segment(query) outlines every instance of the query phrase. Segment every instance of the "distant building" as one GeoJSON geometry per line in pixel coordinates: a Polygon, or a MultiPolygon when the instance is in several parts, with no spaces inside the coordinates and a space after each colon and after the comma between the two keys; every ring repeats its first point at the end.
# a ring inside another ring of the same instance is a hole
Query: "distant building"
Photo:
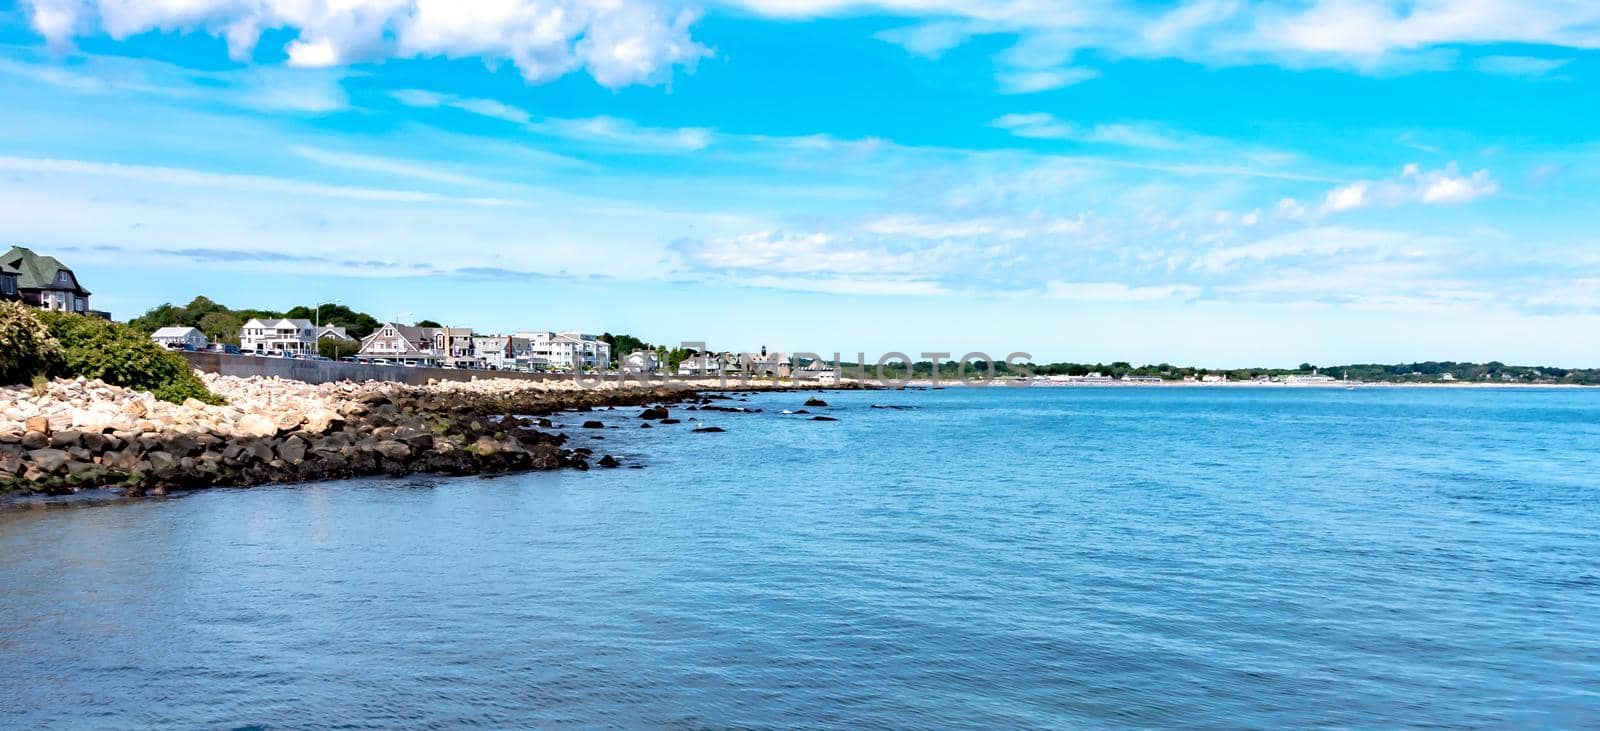
{"type": "Polygon", "coordinates": [[[197,350],[204,349],[208,343],[207,339],[202,332],[193,327],[181,327],[175,326],[159,328],[151,335],[151,339],[167,348],[182,348],[187,347],[197,350]]]}
{"type": "Polygon", "coordinates": [[[1324,385],[1333,383],[1336,379],[1329,376],[1319,374],[1316,369],[1313,369],[1313,373],[1309,375],[1292,375],[1284,377],[1283,382],[1287,385],[1324,385]]]}
{"type": "Polygon", "coordinates": [[[454,366],[481,365],[481,361],[474,356],[474,334],[471,328],[447,328],[433,328],[433,350],[439,354],[444,364],[454,366]]]}
{"type": "Polygon", "coordinates": [[[361,341],[361,346],[357,356],[360,360],[367,361],[379,360],[420,365],[432,365],[439,362],[439,353],[434,349],[435,329],[409,326],[393,323],[386,323],[361,341]]]}
{"type": "Polygon", "coordinates": [[[1156,376],[1124,375],[1122,379],[1123,383],[1131,383],[1158,384],[1162,382],[1161,378],[1156,376]]]}
{"type": "Polygon", "coordinates": [[[318,326],[316,332],[316,338],[318,341],[325,340],[335,340],[355,342],[357,340],[349,335],[346,328],[341,326],[328,325],[318,326]]]}
{"type": "Polygon", "coordinates": [[[753,376],[764,377],[787,378],[790,374],[792,366],[789,356],[784,353],[774,352],[770,354],[764,346],[759,353],[740,353],[737,362],[740,372],[753,376]]]}
{"type": "Polygon", "coordinates": [[[1224,374],[1206,374],[1201,379],[1202,382],[1211,383],[1217,383],[1228,382],[1228,377],[1224,374]]]}
{"type": "Polygon", "coordinates": [[[18,285],[18,281],[20,274],[18,270],[0,262],[0,300],[15,300],[20,299],[20,293],[18,285]]]}
{"type": "Polygon", "coordinates": [[[273,319],[253,318],[244,324],[240,333],[240,351],[261,353],[280,352],[295,354],[311,354],[316,352],[317,327],[310,320],[285,318],[273,319]]]}
{"type": "Polygon", "coordinates": [[[621,369],[627,373],[656,373],[660,367],[660,361],[658,355],[652,350],[639,350],[628,354],[621,360],[621,369]]]}
{"type": "Polygon", "coordinates": [[[727,352],[719,353],[708,353],[696,353],[688,357],[680,363],[677,369],[677,375],[684,376],[710,376],[736,372],[737,357],[727,352]]]}
{"type": "Polygon", "coordinates": [[[610,366],[611,358],[610,345],[596,336],[577,332],[521,331],[515,336],[529,341],[530,360],[541,361],[554,370],[574,371],[580,369],[604,369],[610,366]]]}
{"type": "Polygon", "coordinates": [[[1441,375],[1441,381],[1454,381],[1456,380],[1455,376],[1451,373],[1446,372],[1441,375]]]}
{"type": "Polygon", "coordinates": [[[72,270],[53,257],[40,255],[25,247],[15,246],[0,258],[0,266],[14,272],[16,279],[15,286],[16,294],[24,303],[49,310],[87,314],[98,314],[89,309],[90,292],[81,286],[72,270]]]}
{"type": "Polygon", "coordinates": [[[483,367],[499,370],[511,370],[516,368],[515,354],[513,347],[513,336],[487,336],[479,335],[472,338],[473,355],[483,367]]]}

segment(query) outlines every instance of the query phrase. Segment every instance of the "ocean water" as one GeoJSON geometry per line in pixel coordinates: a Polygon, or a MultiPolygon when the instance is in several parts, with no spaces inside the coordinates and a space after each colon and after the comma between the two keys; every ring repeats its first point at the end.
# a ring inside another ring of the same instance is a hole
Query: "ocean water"
{"type": "Polygon", "coordinates": [[[464,479],[414,478],[198,492],[164,499],[14,506],[0,514],[0,728],[905,728],[1286,727],[1600,727],[1600,391],[1465,390],[999,389],[826,394],[835,423],[777,414],[804,399],[791,393],[750,397],[763,414],[692,414],[728,433],[689,434],[692,424],[639,430],[634,409],[599,416],[622,427],[575,438],[644,468],[464,479]]]}

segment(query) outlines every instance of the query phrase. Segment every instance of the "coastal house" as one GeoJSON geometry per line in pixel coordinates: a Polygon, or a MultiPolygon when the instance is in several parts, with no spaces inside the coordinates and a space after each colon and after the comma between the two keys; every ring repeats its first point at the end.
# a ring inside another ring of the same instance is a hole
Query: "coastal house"
{"type": "Polygon", "coordinates": [[[1207,383],[1225,383],[1229,380],[1226,374],[1205,374],[1201,379],[1202,382],[1207,383]]]}
{"type": "Polygon", "coordinates": [[[432,328],[434,352],[439,353],[443,364],[455,367],[464,367],[481,365],[481,361],[474,355],[474,334],[471,328],[452,327],[432,328]]]}
{"type": "Polygon", "coordinates": [[[433,365],[440,361],[439,351],[434,350],[435,329],[402,325],[397,323],[386,323],[362,340],[357,358],[364,361],[378,360],[419,365],[433,365]]]}
{"type": "Polygon", "coordinates": [[[622,370],[627,373],[656,373],[660,367],[660,361],[656,352],[648,350],[639,350],[630,353],[622,359],[621,366],[622,370]]]}
{"type": "Polygon", "coordinates": [[[316,338],[319,342],[325,340],[348,341],[352,343],[356,342],[356,339],[349,335],[346,328],[342,326],[328,325],[322,325],[317,327],[316,332],[316,338]]]}
{"type": "Polygon", "coordinates": [[[741,353],[737,360],[739,371],[744,374],[761,377],[787,378],[790,374],[792,366],[788,354],[775,352],[769,353],[764,345],[759,353],[741,353]]]}
{"type": "Polygon", "coordinates": [[[16,300],[21,298],[18,286],[18,281],[20,274],[18,270],[0,262],[0,300],[16,300]]]}
{"type": "Polygon", "coordinates": [[[310,320],[283,318],[276,319],[264,318],[253,318],[243,325],[240,332],[240,349],[244,352],[267,353],[280,352],[292,354],[311,354],[316,352],[317,327],[310,320]]]}
{"type": "Polygon", "coordinates": [[[825,384],[837,384],[841,377],[841,371],[839,367],[824,360],[816,359],[801,365],[793,370],[792,374],[796,380],[815,381],[825,384]]]}
{"type": "Polygon", "coordinates": [[[473,336],[472,341],[472,349],[475,357],[483,367],[498,370],[508,370],[515,369],[515,355],[511,336],[492,335],[490,336],[473,336]]]}
{"type": "Polygon", "coordinates": [[[610,345],[596,336],[577,332],[523,331],[517,333],[516,337],[529,340],[530,360],[542,360],[549,369],[567,371],[582,369],[602,369],[608,367],[611,361],[610,345]]]}
{"type": "Polygon", "coordinates": [[[187,348],[195,350],[204,349],[208,343],[207,339],[201,331],[193,327],[186,327],[174,326],[159,328],[151,335],[151,339],[167,348],[180,349],[187,348]]]}
{"type": "Polygon", "coordinates": [[[1334,383],[1336,379],[1330,376],[1320,374],[1315,368],[1311,375],[1290,375],[1283,378],[1283,383],[1287,385],[1328,385],[1334,383]]]}
{"type": "Polygon", "coordinates": [[[89,309],[90,292],[82,287],[72,270],[53,257],[40,255],[25,247],[13,246],[0,260],[0,266],[15,273],[15,284],[16,296],[27,304],[49,310],[87,314],[99,314],[89,309]]]}
{"type": "Polygon", "coordinates": [[[737,357],[730,353],[711,353],[698,353],[687,358],[680,363],[677,370],[677,376],[717,376],[731,374],[738,372],[737,357]]]}

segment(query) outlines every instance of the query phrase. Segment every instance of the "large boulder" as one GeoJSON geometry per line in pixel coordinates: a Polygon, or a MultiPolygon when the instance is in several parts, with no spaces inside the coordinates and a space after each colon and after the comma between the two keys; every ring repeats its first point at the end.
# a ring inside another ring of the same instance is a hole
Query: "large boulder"
{"type": "Polygon", "coordinates": [[[648,420],[658,420],[668,418],[669,414],[667,409],[663,407],[653,407],[645,409],[638,418],[648,420]]]}
{"type": "Polygon", "coordinates": [[[271,437],[277,434],[278,427],[274,420],[262,414],[252,413],[241,417],[236,423],[236,427],[241,435],[259,438],[271,437]]]}
{"type": "Polygon", "coordinates": [[[344,420],[334,411],[324,408],[314,408],[306,413],[301,429],[309,433],[319,435],[327,433],[331,429],[341,428],[344,420]]]}
{"type": "Polygon", "coordinates": [[[390,460],[399,461],[409,458],[411,454],[411,449],[405,443],[394,440],[384,440],[377,443],[373,450],[385,458],[390,460]]]}
{"type": "Polygon", "coordinates": [[[63,450],[51,448],[29,450],[28,455],[30,460],[37,469],[46,473],[54,473],[63,469],[70,456],[63,450]]]}
{"type": "Polygon", "coordinates": [[[276,451],[279,458],[291,464],[298,464],[304,461],[308,446],[304,440],[298,437],[291,436],[278,445],[276,451]]]}

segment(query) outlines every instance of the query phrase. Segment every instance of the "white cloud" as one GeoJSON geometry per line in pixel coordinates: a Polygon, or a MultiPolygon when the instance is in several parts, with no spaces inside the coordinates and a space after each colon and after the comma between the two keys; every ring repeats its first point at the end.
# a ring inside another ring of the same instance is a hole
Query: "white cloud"
{"type": "Polygon", "coordinates": [[[1357,182],[1349,185],[1336,188],[1327,194],[1320,209],[1323,214],[1344,212],[1366,207],[1372,202],[1370,194],[1371,184],[1366,182],[1357,182]]]}
{"type": "Polygon", "coordinates": [[[179,2],[129,2],[125,0],[25,0],[34,29],[59,48],[98,28],[118,40],[149,31],[211,33],[227,40],[230,55],[237,60],[248,59],[265,29],[291,29],[298,35],[283,48],[291,66],[319,68],[390,57],[479,57],[489,61],[510,60],[529,82],[543,82],[582,68],[601,84],[610,87],[664,82],[676,66],[690,67],[712,53],[688,35],[695,13],[671,9],[665,0],[499,0],[492,2],[460,2],[456,0],[342,0],[332,3],[295,0],[183,0],[179,2]]]}
{"type": "Polygon", "coordinates": [[[1398,179],[1382,181],[1357,181],[1334,189],[1328,192],[1319,210],[1322,216],[1352,211],[1376,205],[1390,207],[1411,203],[1431,205],[1461,204],[1498,193],[1499,185],[1487,170],[1480,170],[1470,175],[1462,175],[1454,162],[1439,170],[1423,171],[1416,163],[1405,165],[1398,179]]]}

